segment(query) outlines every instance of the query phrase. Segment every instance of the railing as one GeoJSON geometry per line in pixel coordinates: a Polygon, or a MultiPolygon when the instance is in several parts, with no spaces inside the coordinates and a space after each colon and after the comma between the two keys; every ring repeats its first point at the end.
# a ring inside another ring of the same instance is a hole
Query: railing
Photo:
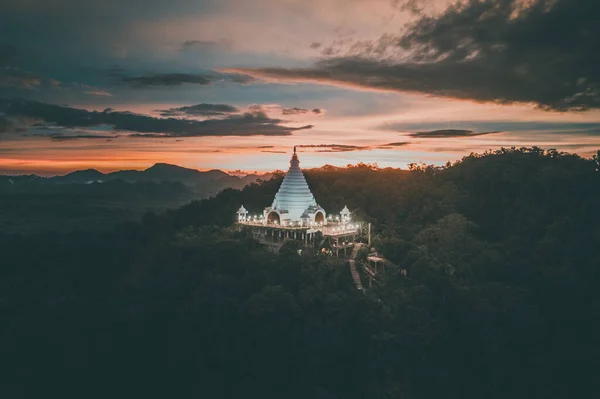
{"type": "Polygon", "coordinates": [[[322,231],[324,235],[333,236],[338,235],[357,234],[359,231],[359,227],[358,223],[348,224],[333,224],[329,221],[330,225],[322,225],[314,224],[310,225],[292,224],[280,224],[266,223],[262,220],[247,220],[237,222],[242,225],[272,228],[293,230],[302,229],[312,229],[316,231],[322,231]]]}

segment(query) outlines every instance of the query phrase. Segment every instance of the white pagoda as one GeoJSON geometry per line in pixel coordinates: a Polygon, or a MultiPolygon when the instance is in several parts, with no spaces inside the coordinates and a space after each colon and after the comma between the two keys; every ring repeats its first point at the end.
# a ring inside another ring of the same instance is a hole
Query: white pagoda
{"type": "MultiPolygon", "coordinates": [[[[270,207],[265,208],[262,215],[249,215],[248,211],[242,204],[237,212],[237,224],[241,230],[244,226],[250,229],[254,238],[273,252],[277,252],[284,242],[291,239],[303,243],[304,248],[313,247],[320,243],[329,242],[330,254],[334,251],[337,257],[341,250],[346,256],[346,250],[354,245],[355,238],[359,234],[360,224],[352,220],[352,214],[347,207],[343,208],[340,215],[327,215],[324,209],[318,205],[300,168],[300,163],[294,146],[294,151],[290,161],[290,166],[270,207]]],[[[321,251],[326,251],[325,247],[321,247],[321,251]]]]}
{"type": "Polygon", "coordinates": [[[271,206],[264,209],[263,214],[264,221],[269,224],[278,224],[284,226],[302,226],[323,225],[327,224],[326,213],[323,208],[318,205],[308,185],[300,167],[300,163],[296,151],[296,147],[294,147],[294,152],[290,161],[290,167],[277,193],[271,206]]]}

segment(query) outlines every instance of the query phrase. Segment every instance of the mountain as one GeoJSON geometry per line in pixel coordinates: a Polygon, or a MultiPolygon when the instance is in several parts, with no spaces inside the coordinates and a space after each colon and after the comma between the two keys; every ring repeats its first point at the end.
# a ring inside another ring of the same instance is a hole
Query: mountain
{"type": "MultiPolygon", "coordinates": [[[[132,183],[137,182],[180,182],[191,188],[207,188],[211,186],[221,189],[229,187],[234,188],[241,188],[260,179],[267,180],[271,178],[272,174],[251,174],[244,176],[234,176],[220,170],[200,171],[171,164],[163,163],[158,163],[147,169],[143,170],[121,170],[105,174],[95,169],[90,169],[75,171],[66,175],[47,178],[30,175],[29,182],[34,178],[40,183],[71,184],[88,184],[92,182],[105,182],[115,180],[121,180],[132,183]]],[[[4,181],[8,178],[24,180],[22,176],[4,176],[4,181]]]]}
{"type": "Polygon", "coordinates": [[[0,176],[0,231],[26,233],[34,233],[47,229],[59,231],[80,230],[105,230],[111,228],[115,223],[141,219],[145,212],[158,212],[216,195],[221,191],[228,188],[240,189],[260,178],[270,177],[270,175],[233,176],[220,170],[200,171],[164,163],[158,163],[145,170],[122,170],[105,174],[95,169],[80,170],[61,176],[47,178],[34,175],[0,176]]]}
{"type": "Polygon", "coordinates": [[[224,185],[229,185],[233,187],[239,188],[242,181],[239,177],[232,176],[220,170],[213,170],[204,172],[175,165],[163,163],[158,163],[147,169],[142,171],[129,170],[113,172],[106,175],[107,180],[120,179],[131,182],[140,181],[177,181],[185,184],[189,186],[196,186],[208,183],[220,182],[224,185]]]}
{"type": "Polygon", "coordinates": [[[104,180],[105,176],[103,173],[95,169],[86,169],[72,172],[66,175],[53,177],[48,179],[55,183],[63,184],[80,183],[100,182],[104,180]]]}
{"type": "Polygon", "coordinates": [[[158,163],[147,169],[143,170],[123,170],[107,173],[103,173],[95,169],[78,170],[61,176],[45,177],[34,175],[0,176],[0,194],[64,194],[76,192],[92,194],[98,192],[98,187],[90,187],[96,185],[119,181],[132,184],[141,183],[180,183],[190,192],[191,199],[200,199],[212,196],[227,188],[241,189],[246,186],[259,180],[268,180],[272,178],[273,173],[243,175],[239,173],[232,175],[220,170],[200,171],[171,164],[163,163],[158,163]],[[90,185],[88,189],[79,188],[75,186],[90,185]]]}
{"type": "Polygon", "coordinates": [[[259,180],[269,180],[273,177],[274,173],[267,173],[263,174],[250,174],[243,176],[239,177],[246,185],[255,182],[259,180]]]}

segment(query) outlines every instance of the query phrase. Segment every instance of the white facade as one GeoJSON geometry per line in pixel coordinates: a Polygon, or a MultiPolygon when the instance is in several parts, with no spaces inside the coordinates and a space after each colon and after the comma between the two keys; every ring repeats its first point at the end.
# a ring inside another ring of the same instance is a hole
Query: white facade
{"type": "Polygon", "coordinates": [[[340,213],[341,220],[345,222],[351,220],[351,213],[347,207],[348,206],[344,206],[344,207],[340,213]]]}
{"type": "Polygon", "coordinates": [[[285,224],[297,224],[308,225],[314,223],[326,223],[325,212],[317,203],[308,185],[299,165],[300,163],[294,146],[294,151],[290,163],[290,167],[275,197],[271,207],[265,209],[264,212],[265,221],[272,221],[278,219],[278,223],[285,224]]]}
{"type": "Polygon", "coordinates": [[[245,221],[247,218],[248,212],[243,205],[242,205],[237,212],[238,220],[239,221],[245,221]]]}

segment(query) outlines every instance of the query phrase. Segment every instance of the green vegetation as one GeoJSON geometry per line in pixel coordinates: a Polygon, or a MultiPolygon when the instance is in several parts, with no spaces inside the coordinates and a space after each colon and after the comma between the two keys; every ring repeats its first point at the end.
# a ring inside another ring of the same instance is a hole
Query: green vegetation
{"type": "Polygon", "coordinates": [[[215,197],[160,214],[147,214],[140,223],[124,223],[107,232],[0,236],[0,356],[4,365],[2,389],[17,396],[110,397],[411,398],[559,398],[586,397],[598,392],[600,317],[600,160],[531,148],[472,155],[445,167],[413,165],[408,172],[362,165],[341,169],[329,167],[306,172],[317,199],[327,210],[338,211],[345,204],[359,216],[377,225],[375,247],[391,260],[409,271],[407,277],[391,268],[364,295],[356,290],[344,262],[321,254],[301,257],[291,245],[278,255],[267,254],[253,239],[229,226],[240,203],[255,213],[271,201],[281,177],[238,190],[226,189],[215,197]]]}

